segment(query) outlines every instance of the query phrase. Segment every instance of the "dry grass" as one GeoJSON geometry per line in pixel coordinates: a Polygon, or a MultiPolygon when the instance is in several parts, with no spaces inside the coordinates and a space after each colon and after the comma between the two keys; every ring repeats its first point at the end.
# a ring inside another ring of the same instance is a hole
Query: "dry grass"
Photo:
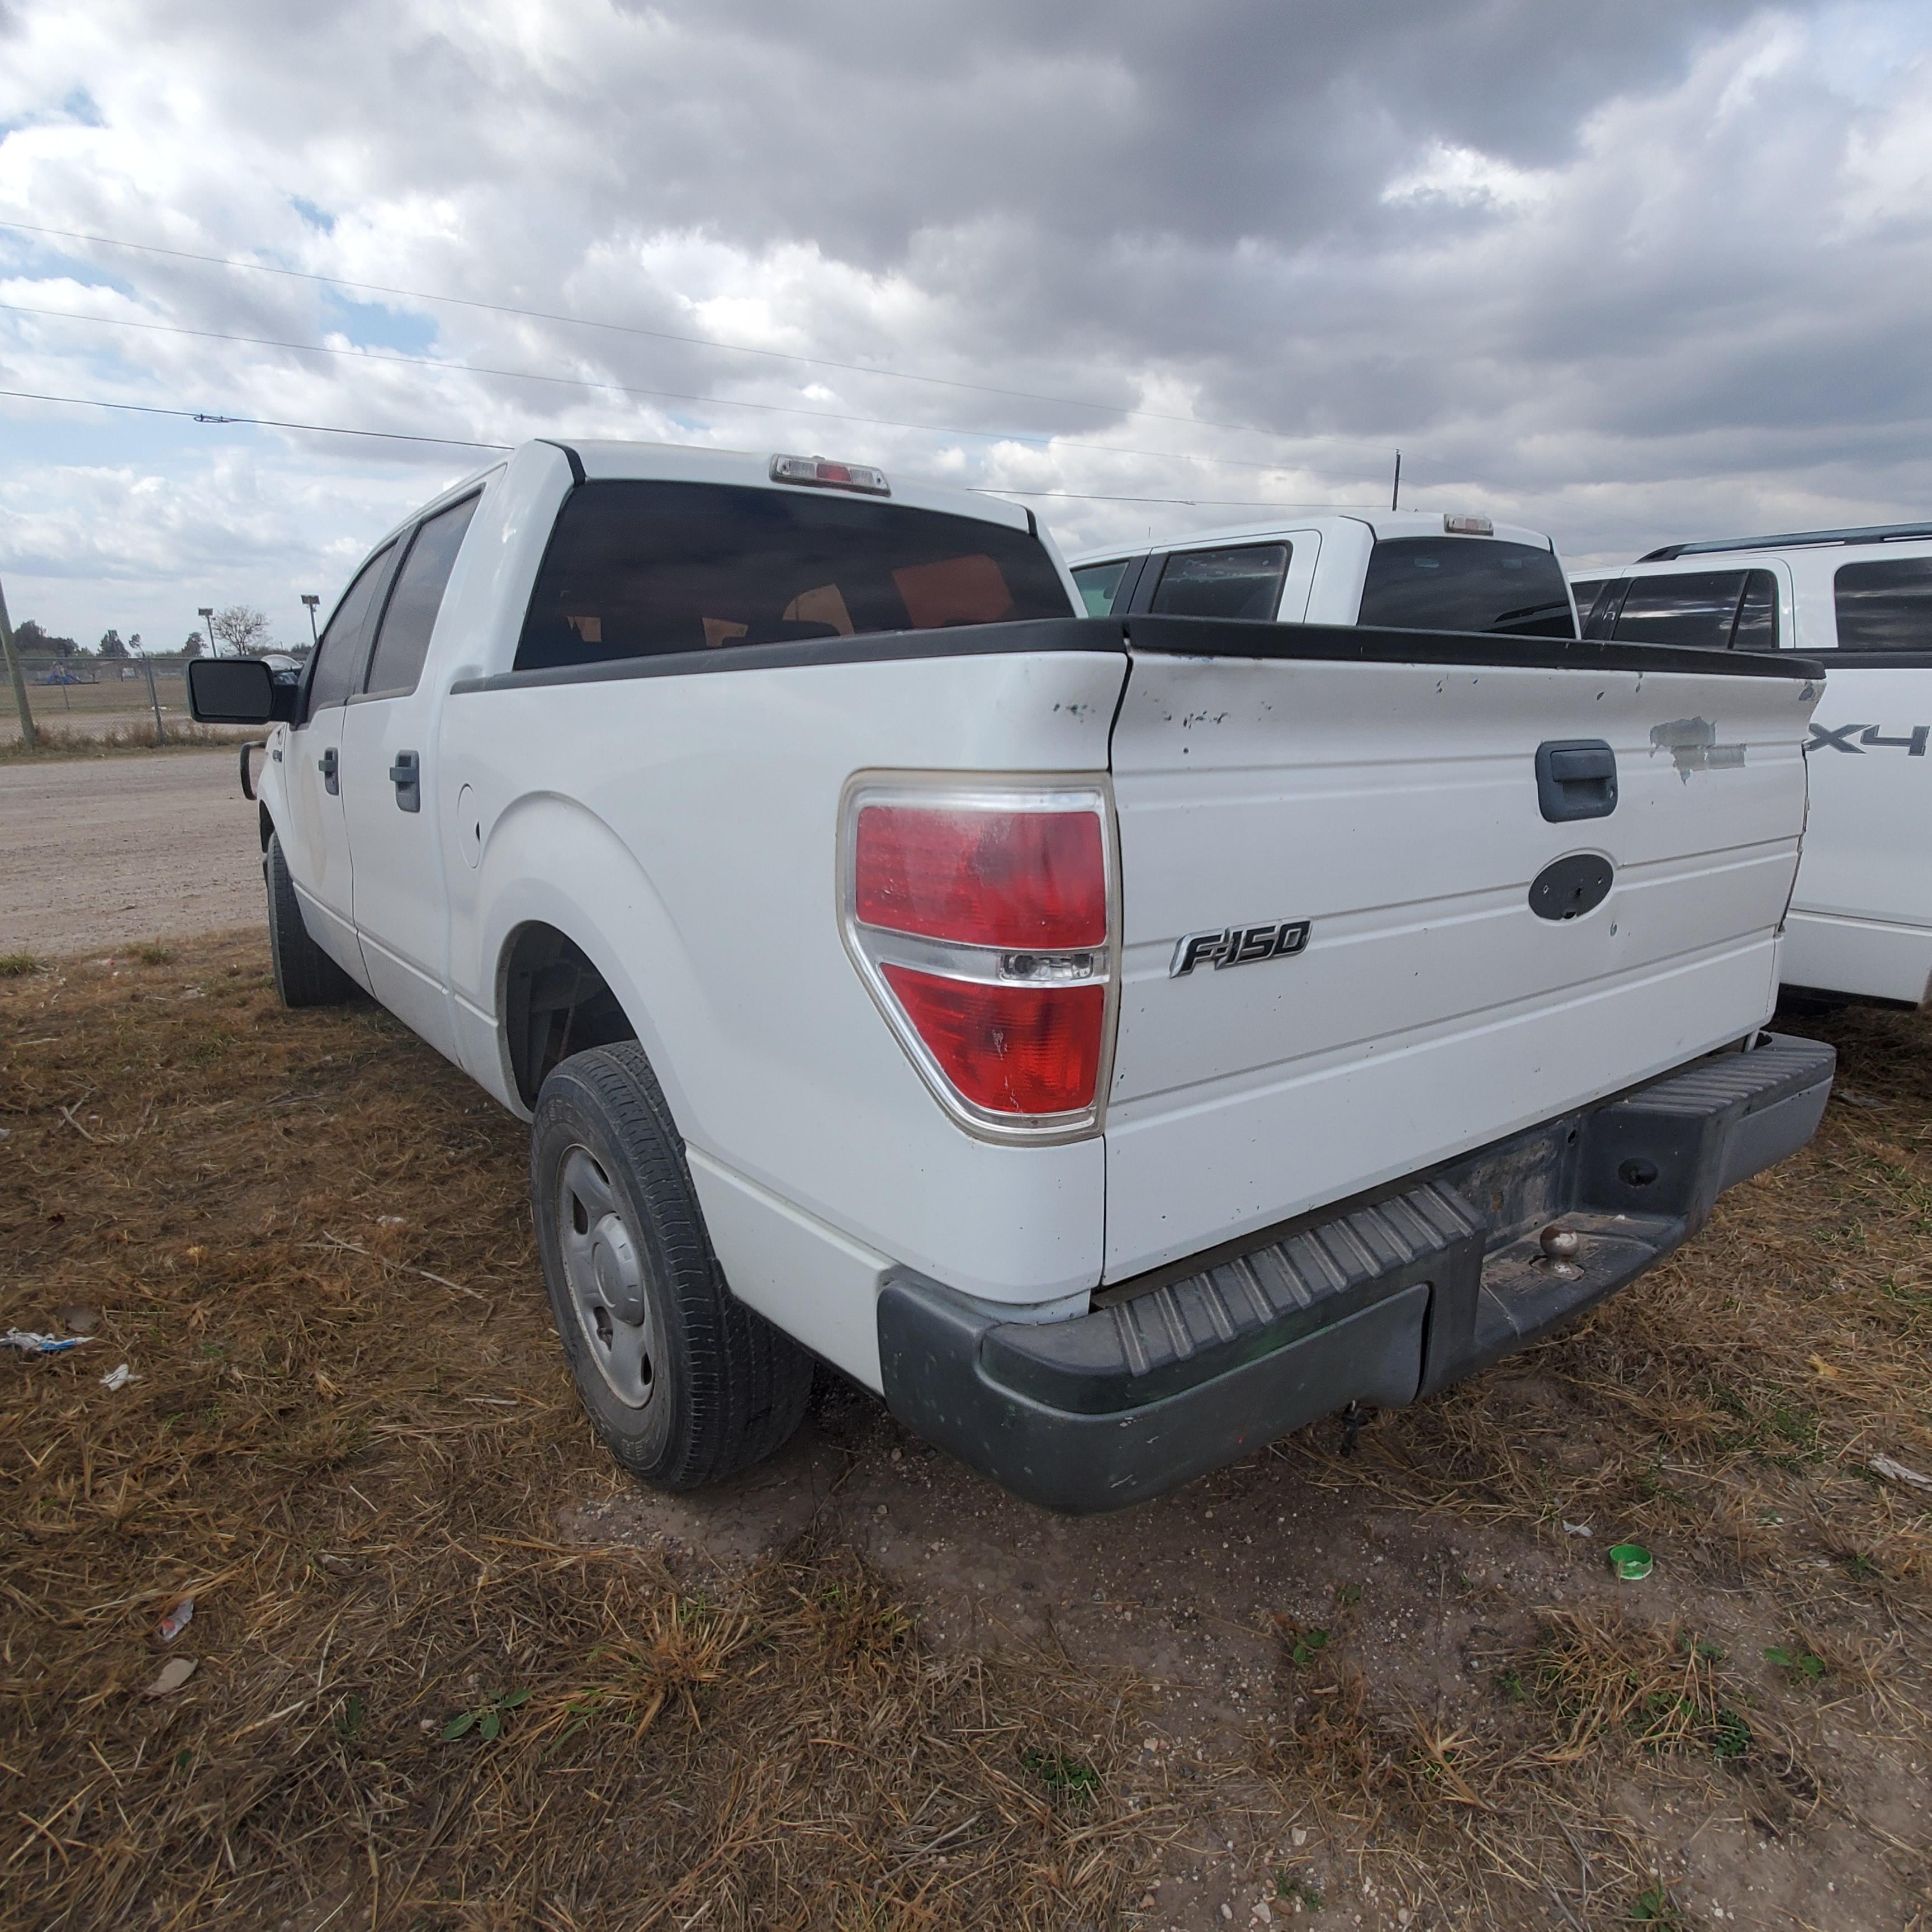
{"type": "MultiPolygon", "coordinates": [[[[609,1485],[549,1335],[526,1216],[523,1130],[374,1008],[282,1013],[254,936],[38,969],[0,982],[0,1105],[14,1182],[0,1204],[10,1263],[0,1322],[47,1330],[70,1304],[102,1312],[97,1339],[65,1358],[0,1360],[0,1459],[12,1502],[0,1539],[1,1926],[637,1928],[1133,1925],[1141,1881],[1177,1831],[1246,1807],[1254,1844],[1278,1846],[1298,1817],[1380,1888],[1355,1905],[1488,1927],[1678,1922],[1656,1805],[1818,1846],[1924,1896],[1926,1850],[1871,1822],[1868,1744],[1927,1757],[1932,1526],[1925,1497],[1872,1476],[1874,1452],[1932,1471],[1932,1029],[1904,1016],[1850,1014],[1829,1023],[1856,1106],[1834,1103],[1816,1148],[1726,1203],[1708,1237],[1572,1332],[1436,1402],[1376,1418],[1346,1463],[1319,1429],[1282,1448],[1314,1482],[1501,1538],[1585,1520],[1653,1547],[1660,1581],[1612,1603],[1506,1605],[1466,1663],[1492,1691],[1480,1719],[1447,1718],[1376,1658],[1346,1592],[1322,1627],[1281,1626],[1278,1696],[1249,1765],[1156,1786],[1139,1762],[1137,1686],[1040,1658],[934,1654],[905,1604],[826,1526],[748,1574],[698,1584],[645,1553],[566,1540],[562,1516],[609,1485]],[[194,1620],[172,1648],[154,1634],[161,1614],[191,1594],[194,1620]],[[178,1653],[198,1668],[172,1697],[142,1693],[178,1653]],[[1770,1601],[1776,1624],[1745,1638],[1749,1603],[1770,1601]],[[99,1378],[124,1360],[137,1379],[110,1394],[99,1378]]],[[[1282,1851],[1275,1895],[1314,1912],[1312,1874],[1282,1851]]]]}
{"type": "Polygon", "coordinates": [[[6,1614],[0,1737],[8,1926],[682,1927],[1039,1925],[1112,1922],[1154,1826],[1113,1794],[1125,1723],[1120,1690],[1073,1672],[928,1655],[908,1613],[849,1552],[806,1540],[778,1561],[700,1593],[638,1552],[564,1545],[559,1513],[607,1480],[548,1334],[526,1223],[522,1130],[373,1009],[284,1015],[254,939],[188,946],[172,966],[66,966],[0,990],[4,1106],[16,1182],[0,1209],[10,1256],[4,1320],[46,1330],[67,1304],[102,1311],[97,1339],[66,1357],[0,1361],[0,1451],[12,1500],[0,1552],[6,1614]],[[172,1697],[143,1696],[164,1660],[181,1654],[198,1669],[172,1697]],[[156,1621],[187,1595],[194,1622],[166,1650],[156,1621]],[[99,1378],[124,1360],[137,1378],[112,1394],[99,1378]]]}
{"type": "Polygon", "coordinates": [[[203,725],[185,718],[166,723],[164,734],[158,734],[152,722],[115,725],[95,730],[46,724],[36,719],[35,745],[31,750],[18,735],[0,739],[0,762],[104,756],[128,752],[196,749],[238,745],[250,734],[244,728],[203,725]]]}
{"type": "Polygon", "coordinates": [[[1321,1482],[1498,1532],[1592,1525],[1597,1550],[1613,1538],[1638,1539],[1657,1552],[1660,1579],[1607,1606],[1496,1605],[1492,1646],[1468,1660],[1496,1686],[1496,1706],[1478,1728],[1448,1731],[1354,1666],[1345,1611],[1316,1658],[1296,1661],[1297,1627],[1283,1631],[1281,1706],[1261,1754],[1285,1804],[1310,1802],[1375,1854],[1398,1889],[1448,1914],[1477,1900],[1476,1923],[1512,1923],[1540,1895],[1569,1924],[1593,1923],[1588,1898],[1616,1900],[1616,1914],[1678,1923],[1657,1820],[1638,1816],[1646,1802],[1742,1820],[1767,1838],[1835,1845],[1850,1864],[1890,1872],[1916,1926],[1932,1906],[1932,1862],[1922,1822],[1905,1840],[1866,1816],[1885,1765],[1924,1766],[1932,1732],[1932,1498],[1873,1472],[1875,1454],[1932,1473],[1932,1025],[1924,1016],[1856,1011],[1792,1026],[1833,1039],[1840,1049],[1840,1091],[1812,1148],[1724,1200],[1711,1228],[1646,1283],[1552,1341],[1432,1402],[1376,1418],[1350,1462],[1333,1456],[1332,1431],[1310,1431],[1290,1448],[1321,1482]],[[1657,1604],[1695,1600],[1744,1634],[1737,1646],[1657,1604]]]}

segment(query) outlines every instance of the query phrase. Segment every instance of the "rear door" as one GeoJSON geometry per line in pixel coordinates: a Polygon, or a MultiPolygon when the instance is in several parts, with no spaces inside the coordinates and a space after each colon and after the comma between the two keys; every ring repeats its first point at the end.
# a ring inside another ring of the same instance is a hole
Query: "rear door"
{"type": "Polygon", "coordinates": [[[1816,981],[1847,991],[1915,1002],[1926,996],[1927,930],[1932,928],[1932,555],[1902,556],[1833,550],[1801,560],[1801,648],[1836,641],[1836,650],[1820,650],[1828,678],[1811,742],[1812,814],[1793,911],[1862,922],[1870,982],[1848,986],[1838,977],[1816,981]]]}
{"type": "Polygon", "coordinates": [[[434,800],[436,724],[440,694],[422,676],[450,576],[479,499],[475,494],[427,518],[402,541],[403,554],[376,634],[363,688],[347,703],[344,730],[344,802],[354,868],[353,914],[371,988],[379,999],[428,1042],[454,1058],[455,1034],[446,980],[446,914],[434,800]]]}
{"type": "Polygon", "coordinates": [[[354,930],[352,878],[344,799],[344,723],[346,701],[362,682],[374,610],[379,608],[394,560],[394,544],[385,545],[366,562],[342,597],[320,640],[304,692],[303,718],[290,729],[286,760],[290,813],[284,838],[284,853],[310,936],[365,988],[370,982],[354,930]]]}
{"type": "Polygon", "coordinates": [[[1112,744],[1123,888],[1123,983],[1108,1114],[1107,1278],[1115,1280],[1407,1173],[1666,1070],[1761,1024],[1774,1002],[1778,930],[1795,871],[1804,810],[1804,736],[1816,690],[1778,661],[1748,676],[1740,655],[1624,651],[1550,640],[1258,626],[1237,655],[1225,627],[1150,616],[1127,620],[1133,661],[1112,744]],[[1592,750],[1575,783],[1539,784],[1538,748],[1594,747],[1614,755],[1617,793],[1604,812],[1592,750]],[[1607,875],[1606,890],[1569,918],[1548,886],[1607,875]]]}

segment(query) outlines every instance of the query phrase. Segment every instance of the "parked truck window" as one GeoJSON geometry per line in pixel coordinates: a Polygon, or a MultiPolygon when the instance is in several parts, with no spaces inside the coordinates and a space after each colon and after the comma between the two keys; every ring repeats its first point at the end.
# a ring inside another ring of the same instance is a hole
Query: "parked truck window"
{"type": "Polygon", "coordinates": [[[1121,560],[1090,566],[1072,572],[1087,615],[1093,616],[1110,615],[1130,560],[1121,560]]]}
{"type": "Polygon", "coordinates": [[[1836,571],[1834,584],[1839,648],[1854,651],[1932,650],[1932,556],[1887,559],[1845,564],[1836,571]]]}
{"type": "Polygon", "coordinates": [[[1162,614],[1271,620],[1276,616],[1283,581],[1292,554],[1292,544],[1280,543],[1178,553],[1168,559],[1150,608],[1162,614]]]}
{"type": "Polygon", "coordinates": [[[385,544],[363,567],[337,607],[317,646],[308,699],[308,712],[343,704],[359,683],[368,619],[375,600],[387,576],[394,545],[385,544]]]}
{"type": "Polygon", "coordinates": [[[404,695],[415,691],[446,586],[478,499],[473,496],[425,520],[418,529],[397,578],[371,658],[366,688],[370,695],[404,695]]]}
{"type": "Polygon", "coordinates": [[[1358,620],[1363,626],[1532,636],[1574,637],[1576,632],[1568,585],[1554,552],[1545,548],[1491,538],[1419,536],[1378,541],[1371,554],[1358,620]]]}
{"type": "Polygon", "coordinates": [[[1630,582],[1615,622],[1614,635],[1618,640],[1717,650],[1732,648],[1734,640],[1746,649],[1775,647],[1775,580],[1769,572],[1732,570],[1658,575],[1630,582]]]}
{"type": "Polygon", "coordinates": [[[603,481],[584,484],[565,500],[532,592],[514,662],[518,670],[599,663],[656,655],[779,644],[856,634],[1072,615],[1068,592],[1045,547],[1027,530],[902,505],[742,487],[668,482],[603,481]]]}

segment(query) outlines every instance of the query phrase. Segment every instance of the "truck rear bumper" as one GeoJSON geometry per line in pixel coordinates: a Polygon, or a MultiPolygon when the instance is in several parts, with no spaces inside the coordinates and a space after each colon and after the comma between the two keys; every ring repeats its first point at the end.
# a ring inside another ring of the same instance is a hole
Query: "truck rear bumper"
{"type": "Polygon", "coordinates": [[[1030,1502],[1066,1512],[1104,1511],[1151,1497],[1355,1401],[1397,1406],[1432,1392],[1540,1338],[1633,1279],[1703,1226],[1720,1192],[1796,1151],[1812,1137],[1828,1097],[1836,1056],[1822,1042],[1766,1034],[1748,1051],[1714,1054],[1615,1099],[1560,1117],[1400,1185],[1101,1292],[1090,1313],[1060,1322],[1016,1323],[1007,1310],[902,1272],[886,1282],[878,1301],[881,1370],[888,1405],[905,1425],[1030,1502]],[[1538,1238],[1555,1221],[1580,1238],[1574,1257],[1546,1256],[1538,1238]]]}

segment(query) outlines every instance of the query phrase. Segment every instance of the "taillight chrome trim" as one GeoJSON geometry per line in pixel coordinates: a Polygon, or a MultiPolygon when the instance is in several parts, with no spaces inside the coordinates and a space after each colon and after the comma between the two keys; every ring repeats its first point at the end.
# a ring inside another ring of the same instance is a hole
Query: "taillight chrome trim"
{"type": "Polygon", "coordinates": [[[1102,1131],[1114,1053],[1120,993],[1120,874],[1112,788],[1105,774],[1052,776],[958,772],[874,771],[854,774],[844,788],[839,812],[836,889],[841,938],[855,968],[898,1042],[934,1096],[957,1124],[979,1138],[1006,1144],[1054,1144],[1090,1137],[1102,1131]],[[1099,824],[1106,893],[1107,929],[1104,943],[1094,946],[1034,950],[938,940],[865,924],[856,916],[858,816],[866,806],[878,805],[986,812],[1091,812],[1099,824]],[[944,978],[1026,986],[1100,984],[1106,993],[1100,1060],[1092,1106],[1058,1114],[1022,1116],[982,1108],[960,1094],[919,1034],[883,976],[887,963],[944,978]]]}

